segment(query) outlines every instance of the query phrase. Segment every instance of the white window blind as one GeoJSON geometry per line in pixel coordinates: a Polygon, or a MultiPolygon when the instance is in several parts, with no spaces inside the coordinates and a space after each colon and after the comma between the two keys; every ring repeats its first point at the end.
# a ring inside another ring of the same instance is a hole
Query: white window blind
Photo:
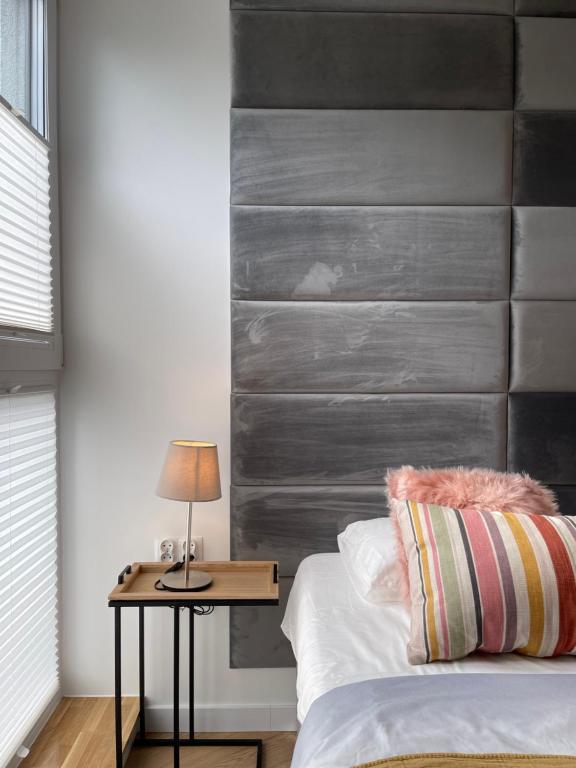
{"type": "Polygon", "coordinates": [[[4,103],[0,103],[0,326],[49,333],[54,332],[54,322],[50,231],[50,204],[49,151],[47,143],[21,122],[4,103]]]}
{"type": "Polygon", "coordinates": [[[0,735],[0,766],[6,765],[22,744],[28,732],[58,689],[57,612],[56,431],[55,397],[53,392],[36,393],[0,397],[0,735]]]}

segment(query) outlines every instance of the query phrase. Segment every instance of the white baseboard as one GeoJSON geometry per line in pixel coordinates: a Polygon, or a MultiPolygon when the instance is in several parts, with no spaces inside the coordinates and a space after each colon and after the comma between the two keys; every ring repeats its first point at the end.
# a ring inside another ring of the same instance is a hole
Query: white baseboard
{"type": "MultiPolygon", "coordinates": [[[[296,707],[292,705],[238,705],[204,706],[200,705],[195,708],[195,730],[200,732],[269,731],[297,731],[296,707]]],[[[173,727],[172,707],[169,705],[149,706],[146,711],[146,730],[152,732],[170,732],[173,727]]],[[[182,730],[186,730],[188,722],[188,707],[180,707],[180,722],[182,730]]]]}

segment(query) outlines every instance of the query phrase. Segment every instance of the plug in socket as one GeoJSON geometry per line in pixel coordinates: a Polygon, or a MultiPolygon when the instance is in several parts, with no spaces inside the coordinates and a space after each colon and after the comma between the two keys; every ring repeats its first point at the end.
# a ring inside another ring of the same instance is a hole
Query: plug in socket
{"type": "Polygon", "coordinates": [[[167,538],[155,542],[155,559],[164,563],[173,563],[177,561],[177,544],[176,540],[167,538]]]}
{"type": "MultiPolygon", "coordinates": [[[[190,550],[193,560],[203,560],[203,537],[193,536],[190,543],[190,550]]],[[[178,543],[179,544],[178,551],[178,558],[183,561],[186,548],[186,539],[180,539],[178,543]]]]}

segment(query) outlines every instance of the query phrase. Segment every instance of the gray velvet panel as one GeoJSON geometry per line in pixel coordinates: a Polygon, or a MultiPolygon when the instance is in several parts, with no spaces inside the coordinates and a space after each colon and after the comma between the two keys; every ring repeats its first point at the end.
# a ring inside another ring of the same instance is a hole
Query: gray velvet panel
{"type": "Polygon", "coordinates": [[[457,464],[505,469],[506,396],[486,394],[479,395],[233,395],[232,412],[232,483],[239,485],[275,485],[382,484],[386,469],[408,463],[441,467],[457,464]]]}
{"type": "MultiPolygon", "coordinates": [[[[365,12],[369,11],[392,12],[437,12],[503,14],[513,14],[513,0],[231,0],[231,9],[280,10],[294,11],[299,10],[334,11],[346,11],[365,12]]],[[[551,0],[552,3],[559,0],[551,0]]]]}
{"type": "Polygon", "coordinates": [[[241,486],[232,487],[231,552],[232,559],[259,560],[279,560],[279,573],[283,576],[294,576],[301,560],[310,555],[320,552],[338,552],[337,536],[352,522],[386,516],[388,511],[385,489],[381,486],[310,486],[306,487],[278,486],[270,488],[241,486]]]}
{"type": "Polygon", "coordinates": [[[561,514],[571,516],[576,516],[576,485],[570,486],[551,486],[551,488],[555,493],[559,506],[559,510],[561,514]]]}
{"type": "Polygon", "coordinates": [[[422,300],[507,299],[509,294],[510,209],[490,207],[288,207],[233,206],[231,214],[232,296],[238,299],[302,300],[355,299],[405,299],[422,300]]]}
{"type": "Polygon", "coordinates": [[[512,345],[511,391],[530,391],[541,392],[546,391],[571,392],[576,391],[576,301],[514,301],[512,305],[512,345]]]}
{"type": "MultiPolygon", "coordinates": [[[[386,468],[404,464],[506,467],[508,394],[507,388],[507,340],[505,317],[510,275],[510,204],[512,200],[512,113],[483,107],[510,106],[509,63],[513,45],[503,52],[499,35],[509,35],[512,20],[492,15],[513,13],[512,0],[231,0],[236,13],[235,103],[249,109],[233,109],[231,127],[232,250],[234,314],[234,388],[249,390],[232,397],[232,557],[280,558],[281,585],[290,585],[299,560],[315,551],[335,550],[337,532],[351,520],[379,514],[386,468]],[[376,387],[420,389],[409,394],[358,394],[376,387]],[[255,388],[311,389],[306,393],[254,394],[255,388]],[[495,30],[476,55],[474,48],[489,26],[495,30]],[[476,314],[475,300],[501,300],[476,314]],[[326,13],[273,13],[300,9],[326,13]],[[425,395],[426,386],[445,390],[425,395]]],[[[557,118],[571,115],[564,102],[555,113],[524,112],[517,120],[516,177],[519,204],[572,206],[571,125],[557,118]]],[[[522,403],[511,395],[510,461],[538,467],[547,481],[575,487],[573,439],[576,396],[545,394],[545,404],[522,403]]],[[[292,666],[293,656],[279,628],[284,606],[231,610],[231,662],[234,667],[292,666]]],[[[536,244],[531,221],[517,228],[515,253],[516,287],[533,281],[544,291],[530,258],[537,247],[556,275],[564,262],[558,237],[536,244]]],[[[564,70],[547,91],[530,70],[536,54],[530,40],[522,55],[522,108],[563,89],[564,70]]],[[[559,0],[546,0],[549,10],[559,0]]]]}
{"type": "Polygon", "coordinates": [[[232,111],[231,150],[232,203],[266,205],[393,204],[504,205],[509,203],[511,192],[511,113],[494,111],[441,111],[237,110],[232,111]]]}
{"type": "Polygon", "coordinates": [[[553,485],[576,485],[576,394],[542,393],[520,394],[509,395],[508,470],[513,471],[525,471],[545,483],[553,485]]]}
{"type": "Polygon", "coordinates": [[[508,302],[343,302],[232,302],[232,356],[233,390],[240,393],[271,392],[297,393],[332,392],[392,393],[413,392],[501,392],[507,389],[508,352],[508,302]]]}
{"type": "Polygon", "coordinates": [[[293,578],[279,578],[280,602],[279,607],[271,606],[230,607],[230,668],[272,668],[295,667],[295,661],[290,644],[283,634],[280,628],[290,590],[293,582],[293,578]]]}
{"type": "Polygon", "coordinates": [[[233,59],[232,104],[237,107],[336,109],[394,108],[511,109],[513,105],[513,19],[501,16],[421,14],[279,12],[275,14],[247,11],[232,14],[233,59]]]}
{"type": "Polygon", "coordinates": [[[550,299],[557,300],[576,299],[576,208],[548,208],[526,207],[514,209],[514,242],[513,297],[519,299],[550,299]]]}
{"type": "Polygon", "coordinates": [[[564,19],[522,18],[517,20],[517,54],[518,58],[516,107],[520,109],[555,110],[576,110],[576,20],[564,19]]]}
{"type": "Polygon", "coordinates": [[[555,16],[576,17],[576,0],[516,0],[515,10],[517,15],[532,16],[555,16]]]}
{"type": "Polygon", "coordinates": [[[515,118],[514,141],[514,204],[522,206],[576,206],[576,184],[574,180],[576,176],[576,112],[517,112],[515,118]]]}

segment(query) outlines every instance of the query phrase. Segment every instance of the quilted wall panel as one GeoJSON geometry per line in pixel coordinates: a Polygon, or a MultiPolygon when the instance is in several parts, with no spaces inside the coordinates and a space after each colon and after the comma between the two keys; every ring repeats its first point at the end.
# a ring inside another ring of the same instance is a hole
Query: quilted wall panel
{"type": "Polygon", "coordinates": [[[576,3],[572,0],[517,0],[517,94],[515,124],[515,150],[514,209],[514,247],[511,355],[512,359],[508,446],[510,468],[533,473],[545,482],[553,485],[561,501],[561,511],[567,512],[576,482],[576,422],[574,418],[574,401],[576,390],[576,367],[574,363],[576,307],[576,121],[574,83],[576,72],[576,18],[576,3]]]}
{"type": "Polygon", "coordinates": [[[576,110],[576,57],[574,53],[576,46],[576,19],[521,18],[517,20],[518,50],[517,108],[531,110],[576,110]]]}
{"type": "Polygon", "coordinates": [[[574,452],[576,429],[576,394],[568,393],[525,393],[509,395],[509,431],[510,435],[508,465],[512,471],[527,471],[542,482],[552,485],[574,485],[576,474],[576,457],[574,452]]]}
{"type": "MultiPolygon", "coordinates": [[[[251,9],[256,10],[316,11],[391,12],[401,12],[405,13],[418,12],[448,13],[499,14],[513,14],[514,0],[231,0],[231,6],[233,10],[251,9]]],[[[551,0],[551,2],[567,5],[574,0],[551,0]]],[[[548,0],[542,0],[541,5],[548,0]]]]}
{"type": "Polygon", "coordinates": [[[243,107],[333,109],[399,108],[512,109],[513,51],[511,42],[514,24],[510,17],[430,14],[280,12],[272,14],[249,11],[232,15],[235,62],[233,67],[232,104],[243,107]]]}
{"type": "Polygon", "coordinates": [[[316,110],[234,109],[231,123],[231,172],[232,200],[233,204],[268,205],[508,205],[511,201],[512,113],[504,111],[401,110],[316,110]]]}
{"type": "Polygon", "coordinates": [[[463,392],[502,392],[507,388],[508,302],[234,302],[232,308],[232,348],[233,388],[235,392],[309,393],[316,392],[350,393],[463,392]]]}
{"type": "Polygon", "coordinates": [[[556,495],[559,506],[560,513],[565,515],[576,516],[576,485],[564,485],[562,486],[550,486],[553,491],[556,495]]]}
{"type": "Polygon", "coordinates": [[[232,413],[234,442],[232,448],[232,479],[234,485],[278,485],[278,477],[287,485],[316,484],[383,484],[385,469],[405,464],[447,466],[458,464],[504,469],[506,461],[506,395],[481,394],[473,395],[279,395],[234,395],[232,413]]]}
{"type": "MultiPolygon", "coordinates": [[[[316,206],[312,207],[272,206],[233,206],[231,214],[232,262],[232,298],[246,300],[364,300],[508,300],[510,268],[510,209],[506,207],[378,207],[316,206]]],[[[576,217],[573,226],[567,221],[562,224],[566,234],[563,245],[558,244],[558,259],[562,261],[571,255],[570,238],[576,231],[576,217]]],[[[531,247],[532,238],[526,235],[522,258],[531,265],[537,261],[537,245],[531,247]]],[[[539,226],[536,221],[529,232],[539,226]]]]}
{"type": "MultiPolygon", "coordinates": [[[[572,43],[576,0],[516,0],[516,17],[512,0],[232,0],[233,58],[233,107],[231,121],[231,220],[233,349],[231,553],[234,558],[278,558],[285,595],[302,558],[319,551],[335,551],[337,533],[352,521],[386,513],[383,486],[386,469],[405,463],[433,466],[463,465],[530,470],[558,491],[565,509],[575,502],[576,381],[571,353],[576,276],[574,47],[572,43]]],[[[294,661],[279,628],[281,612],[236,608],[231,614],[231,665],[237,667],[284,666],[294,661]]]]}
{"type": "Polygon", "coordinates": [[[278,607],[272,606],[230,607],[230,668],[278,668],[295,666],[295,660],[290,646],[283,634],[280,627],[293,581],[292,578],[280,577],[279,582],[280,603],[278,607]]]}
{"type": "Polygon", "coordinates": [[[534,16],[557,17],[576,17],[576,0],[515,0],[515,11],[518,16],[534,16]]]}
{"type": "Polygon", "coordinates": [[[514,204],[521,206],[560,206],[571,207],[576,206],[576,185],[574,181],[576,173],[576,112],[527,111],[516,113],[515,123],[514,164],[514,204]]]}
{"type": "Polygon", "coordinates": [[[551,300],[576,300],[576,208],[549,208],[527,207],[514,209],[514,252],[512,297],[516,299],[551,300]]]}
{"type": "Polygon", "coordinates": [[[512,303],[512,358],[511,391],[576,391],[576,301],[522,301],[512,303]]]}

